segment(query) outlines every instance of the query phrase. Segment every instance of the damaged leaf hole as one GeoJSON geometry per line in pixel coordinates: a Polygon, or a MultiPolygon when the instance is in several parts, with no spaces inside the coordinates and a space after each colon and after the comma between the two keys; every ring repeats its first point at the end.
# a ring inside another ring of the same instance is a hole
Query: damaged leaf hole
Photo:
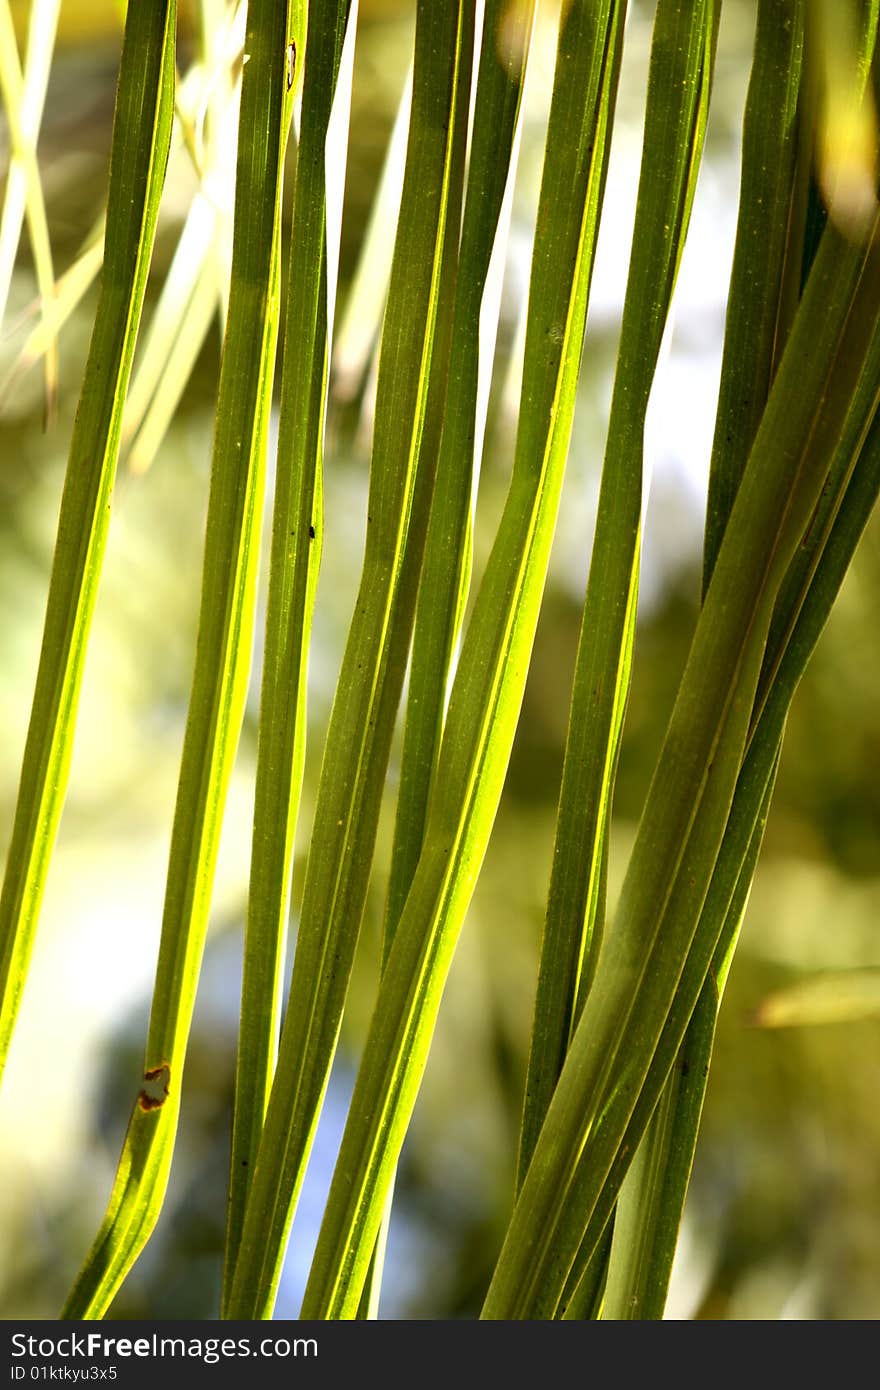
{"type": "Polygon", "coordinates": [[[156,1067],[144,1071],[144,1084],[139,1094],[138,1101],[142,1110],[149,1111],[161,1108],[169,1094],[171,1072],[168,1063],[163,1063],[156,1067]]]}

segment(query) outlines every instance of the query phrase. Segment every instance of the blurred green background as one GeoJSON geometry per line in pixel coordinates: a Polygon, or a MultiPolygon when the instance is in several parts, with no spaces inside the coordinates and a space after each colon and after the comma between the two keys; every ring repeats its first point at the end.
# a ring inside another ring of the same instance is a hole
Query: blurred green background
{"type": "MultiPolygon", "coordinates": [[[[880,524],[874,516],[792,711],[766,840],[725,1000],[667,1317],[694,1319],[876,1319],[880,1307],[880,1018],[766,1031],[751,1022],[765,994],[812,971],[880,965],[880,643],[880,524]]],[[[83,691],[72,778],[31,972],[0,1103],[0,1317],[54,1318],[103,1213],[139,1072],[161,914],[167,848],[192,667],[220,327],[211,333],[153,468],[137,476],[121,461],[108,552],[83,691]]],[[[640,4],[631,17],[576,422],[554,554],[515,751],[495,831],[445,997],[435,1046],[402,1163],[380,1316],[439,1318],[477,1315],[509,1209],[519,1110],[569,697],[635,197],[652,5],[640,4]]],[[[755,15],[752,0],[726,0],[709,134],[670,342],[652,402],[648,455],[654,462],[633,683],[614,812],[611,885],[619,881],[695,621],[704,497],[737,198],[740,131],[755,15]]],[[[213,917],[186,1072],[181,1130],[168,1200],[153,1241],[114,1304],[113,1317],[215,1318],[219,1292],[242,925],[247,882],[260,646],[258,635],[249,709],[224,830],[213,917]]],[[[66,452],[95,302],[94,287],[61,334],[58,418],[47,432],[38,369],[3,395],[0,428],[0,850],[10,830],[36,665],[66,452]]],[[[65,0],[39,151],[57,273],[69,266],[102,209],[121,28],[114,0],[65,0]]],[[[296,874],[300,883],[323,738],[357,577],[369,461],[370,379],[353,398],[331,393],[326,466],[326,536],[310,671],[310,737],[296,874]]],[[[515,420],[516,327],[523,300],[553,58],[555,5],[539,6],[477,519],[476,568],[485,557],[506,488],[515,420]]],[[[340,276],[343,305],[405,75],[415,6],[402,0],[361,1],[340,276]]],[[[371,897],[339,1058],[294,1233],[276,1315],[295,1317],[374,982],[397,768],[393,756],[371,897]]],[[[26,238],[19,256],[0,353],[1,380],[19,352],[36,291],[26,238]]],[[[172,161],[146,314],[163,280],[193,183],[172,161]]],[[[182,25],[181,65],[192,39],[182,25]]]]}

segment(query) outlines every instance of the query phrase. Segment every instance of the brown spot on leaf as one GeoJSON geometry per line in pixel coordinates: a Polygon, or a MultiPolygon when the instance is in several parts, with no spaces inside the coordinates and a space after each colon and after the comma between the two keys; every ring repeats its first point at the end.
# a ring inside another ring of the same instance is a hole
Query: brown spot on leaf
{"type": "Polygon", "coordinates": [[[141,1110],[150,1111],[161,1108],[169,1094],[171,1074],[170,1066],[164,1062],[158,1066],[144,1071],[144,1084],[139,1094],[138,1100],[141,1110]]]}

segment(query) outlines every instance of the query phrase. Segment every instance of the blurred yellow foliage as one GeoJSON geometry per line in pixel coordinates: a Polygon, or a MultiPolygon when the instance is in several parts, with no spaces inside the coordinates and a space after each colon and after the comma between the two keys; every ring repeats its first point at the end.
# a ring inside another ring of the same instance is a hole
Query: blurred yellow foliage
{"type": "MultiPolygon", "coordinates": [[[[64,0],[60,10],[58,28],[58,43],[73,46],[79,43],[111,36],[121,31],[125,8],[124,0],[64,0]]],[[[31,0],[10,0],[16,35],[21,46],[26,36],[31,0]]]]}
{"type": "MultiPolygon", "coordinates": [[[[127,0],[63,0],[59,18],[58,41],[61,45],[70,46],[111,36],[121,31],[127,0]]],[[[414,0],[361,0],[360,9],[362,16],[372,19],[380,19],[399,14],[414,5],[414,0]]],[[[20,43],[24,41],[32,0],[10,0],[16,34],[20,43]]],[[[194,24],[197,0],[179,0],[179,14],[181,26],[188,31],[194,24]]]]}

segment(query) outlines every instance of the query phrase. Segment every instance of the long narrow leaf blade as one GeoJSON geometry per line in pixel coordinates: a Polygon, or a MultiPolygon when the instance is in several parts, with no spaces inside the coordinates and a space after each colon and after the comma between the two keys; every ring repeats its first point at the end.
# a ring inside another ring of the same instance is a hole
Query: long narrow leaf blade
{"type": "MultiPolygon", "coordinates": [[[[440,436],[436,480],[415,617],[408,697],[382,946],[383,962],[388,955],[421,849],[426,808],[441,737],[450,664],[470,581],[471,509],[475,472],[485,425],[486,379],[490,373],[500,293],[500,276],[494,298],[488,287],[490,266],[503,255],[515,170],[519,112],[534,14],[530,0],[518,7],[516,32],[510,32],[511,14],[505,0],[490,0],[485,7],[459,261],[449,325],[450,376],[435,429],[440,436]]],[[[377,1306],[379,1261],[374,1259],[366,1307],[377,1306]]]]}
{"type": "MultiPolygon", "coordinates": [[[[304,758],[307,655],[321,544],[321,486],[329,336],[333,306],[328,303],[326,182],[328,154],[339,165],[340,150],[325,151],[346,33],[350,47],[358,8],[342,0],[334,8],[312,9],[309,19],[293,212],[276,473],[274,514],[256,774],[254,821],[227,1216],[225,1283],[228,1298],[238,1252],[245,1202],[257,1154],[277,1054],[281,980],[294,841],[304,758]]],[[[346,106],[350,97],[350,74],[344,79],[346,106]]]]}
{"type": "Polygon", "coordinates": [[[268,419],[277,338],[281,183],[284,151],[294,97],[286,57],[290,42],[304,41],[300,15],[273,0],[250,0],[238,156],[233,270],[216,418],[195,671],[179,779],[158,960],[142,1080],[132,1112],[107,1213],[63,1311],[64,1318],[101,1318],[150,1235],[164,1200],[178,1121],[183,1066],[204,943],[226,791],[239,737],[249,671],[268,419]]]}
{"type": "MultiPolygon", "coordinates": [[[[761,417],[796,305],[792,285],[798,292],[810,154],[810,122],[801,82],[804,41],[804,6],[802,0],[791,0],[784,11],[768,0],[758,7],[754,61],[745,110],[740,201],[709,482],[704,547],[704,591],[708,584],[720,542],[761,417]]],[[[621,1203],[627,1214],[622,1231],[615,1231],[612,1270],[602,1314],[606,1318],[649,1318],[662,1316],[683,1204],[690,1173],[718,1006],[718,984],[708,978],[681,1053],[621,1191],[621,1203]],[[641,1209],[637,1239],[632,1235],[641,1209]]],[[[761,836],[755,833],[748,853],[752,870],[757,860],[761,836]]],[[[739,914],[748,895],[740,873],[739,914]]],[[[765,820],[770,789],[760,804],[765,820]]],[[[566,1316],[573,1317],[576,1298],[569,1303],[566,1316]]]]}
{"type": "Polygon", "coordinates": [[[434,461],[423,458],[421,446],[431,380],[431,367],[443,263],[453,151],[463,132],[455,112],[461,79],[468,90],[473,39],[473,9],[458,0],[420,0],[417,13],[410,131],[400,215],[382,337],[363,570],[328,729],[306,873],[291,984],[278,1061],[250,1193],[228,1309],[232,1318],[270,1316],[286,1244],[334,1053],[364,906],[378,819],[379,803],[409,641],[409,624],[401,618],[401,596],[421,569],[412,545],[412,516],[430,495],[434,461]]]}
{"type": "Polygon", "coordinates": [[[682,6],[675,0],[662,0],[656,11],[645,121],[645,137],[630,266],[589,575],[577,655],[527,1077],[518,1174],[523,1177],[560,1071],[576,1017],[594,969],[602,934],[607,829],[629,680],[637,600],[643,487],[644,430],[650,393],[689,221],[704,140],[720,10],[713,2],[682,6]]]}
{"type": "Polygon", "coordinates": [[[348,1317],[357,1309],[388,1190],[418,1090],[448,968],[489,837],[512,746],[544,582],[570,432],[619,65],[624,6],[573,2],[562,22],[537,222],[522,397],[529,407],[521,412],[511,488],[462,647],[426,821],[423,848],[382,978],[302,1308],[302,1317],[348,1317]]]}
{"type": "Polygon", "coordinates": [[[488,0],[484,19],[459,266],[451,328],[451,361],[454,367],[445,401],[434,499],[427,537],[424,569],[416,615],[394,837],[382,951],[387,956],[421,850],[429,791],[435,770],[445,712],[448,676],[469,582],[468,561],[476,441],[479,435],[478,396],[485,344],[481,344],[481,310],[503,204],[513,171],[511,162],[528,52],[533,5],[520,7],[521,41],[512,46],[503,43],[503,28],[510,15],[505,0],[488,0]]]}
{"type": "MultiPolygon", "coordinates": [[[[739,779],[724,838],[701,915],[701,921],[683,968],[676,995],[628,1126],[588,1226],[583,1244],[589,1249],[601,1239],[631,1154],[638,1144],[674,1064],[689,1069],[687,1084],[691,1095],[685,1102],[691,1113],[681,1121],[697,1126],[711,1048],[711,1034],[702,1030],[708,1018],[713,1024],[732,958],[763,832],[787,713],[801,675],[818,640],[880,492],[880,423],[876,416],[857,461],[799,614],[775,673],[750,736],[749,748],[739,779]],[[696,1045],[687,1029],[693,1014],[696,1045]]],[[[561,1304],[564,1316],[581,1316],[583,1270],[574,1268],[561,1304]]],[[[691,1166],[693,1140],[678,1129],[683,1152],[677,1161],[691,1166]]]]}
{"type": "Polygon", "coordinates": [[[712,876],[742,762],[768,629],[780,584],[822,490],[833,449],[849,414],[851,394],[872,351],[880,283],[880,265],[875,228],[867,248],[847,243],[836,233],[823,239],[728,525],[645,807],[612,930],[604,950],[512,1219],[484,1310],[489,1317],[544,1316],[558,1304],[599,1192],[631,1115],[674,996],[712,876]]]}
{"type": "Polygon", "coordinates": [[[100,297],[71,444],[48,597],[42,648],[0,904],[0,1066],[2,1072],[22,992],[68,779],[78,699],[105,547],[123,409],[151,254],[172,124],[176,6],[173,0],[153,0],[130,8],[125,32],[111,150],[105,259],[100,297]]]}
{"type": "Polygon", "coordinates": [[[805,172],[811,163],[811,124],[803,81],[805,0],[762,0],[758,7],[754,60],[744,116],[740,204],[731,277],[709,482],[704,550],[704,591],[708,584],[718,550],[795,310],[788,282],[794,278],[798,295],[806,208],[805,172]]]}

